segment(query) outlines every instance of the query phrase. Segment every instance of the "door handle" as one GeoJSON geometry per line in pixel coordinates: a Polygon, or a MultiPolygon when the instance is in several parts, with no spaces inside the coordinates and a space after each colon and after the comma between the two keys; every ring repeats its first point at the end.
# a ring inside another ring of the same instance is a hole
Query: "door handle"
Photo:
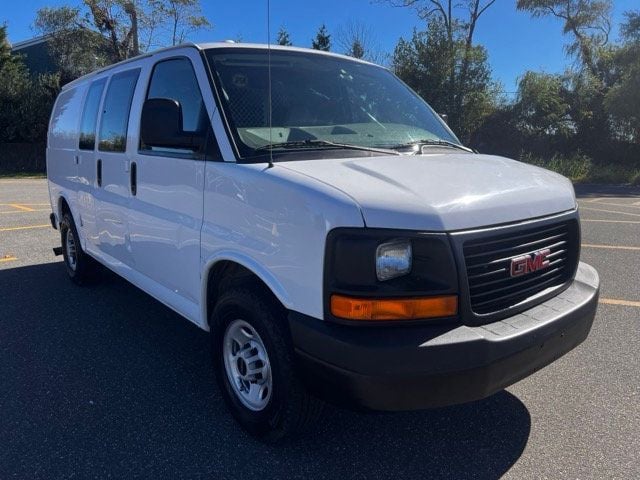
{"type": "Polygon", "coordinates": [[[98,187],[101,187],[102,185],[102,161],[103,160],[99,159],[97,161],[97,167],[96,178],[98,187]]]}
{"type": "Polygon", "coordinates": [[[136,197],[137,189],[137,166],[136,162],[132,162],[130,168],[130,180],[131,194],[136,197]]]}

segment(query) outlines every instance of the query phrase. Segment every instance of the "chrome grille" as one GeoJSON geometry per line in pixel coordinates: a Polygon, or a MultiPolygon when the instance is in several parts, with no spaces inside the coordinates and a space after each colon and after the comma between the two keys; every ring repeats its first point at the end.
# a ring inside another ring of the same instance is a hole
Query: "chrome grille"
{"type": "Polygon", "coordinates": [[[475,313],[481,315],[497,312],[520,303],[550,287],[561,285],[568,281],[574,273],[579,253],[579,229],[575,220],[556,223],[525,227],[510,232],[497,234],[493,232],[465,241],[463,249],[467,275],[471,310],[475,313]],[[523,275],[511,277],[511,260],[520,256],[532,254],[549,248],[550,254],[546,257],[550,264],[544,268],[523,275]]]}

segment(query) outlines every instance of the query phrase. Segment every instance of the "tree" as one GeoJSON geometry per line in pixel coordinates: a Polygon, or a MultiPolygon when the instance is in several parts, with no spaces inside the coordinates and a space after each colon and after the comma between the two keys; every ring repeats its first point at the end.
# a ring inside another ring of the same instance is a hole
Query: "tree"
{"type": "Polygon", "coordinates": [[[628,11],[624,13],[626,20],[621,26],[621,34],[624,41],[636,44],[640,43],[640,9],[635,11],[628,11]]]}
{"type": "Polygon", "coordinates": [[[6,24],[0,27],[0,105],[3,105],[0,109],[0,141],[9,141],[15,138],[18,125],[14,122],[18,117],[17,115],[20,102],[28,88],[29,84],[29,76],[26,68],[19,58],[11,54],[11,47],[7,39],[6,30],[6,24]]]}
{"type": "Polygon", "coordinates": [[[166,19],[165,23],[168,31],[171,45],[176,45],[184,42],[189,35],[198,30],[211,28],[212,26],[208,19],[202,15],[200,0],[149,0],[149,8],[145,9],[145,27],[154,31],[159,23],[162,24],[161,18],[163,15],[166,19]]]}
{"type": "Polygon", "coordinates": [[[446,68],[447,86],[439,94],[447,97],[446,104],[451,126],[464,137],[468,136],[472,127],[476,122],[470,120],[478,111],[464,119],[466,105],[486,104],[485,92],[479,93],[471,87],[483,73],[477,70],[482,63],[486,63],[486,49],[474,45],[474,37],[479,19],[497,0],[463,0],[459,2],[452,0],[385,0],[395,6],[415,8],[422,19],[426,20],[429,26],[435,22],[439,31],[438,52],[446,61],[441,68],[446,68]]]}
{"type": "Polygon", "coordinates": [[[287,46],[292,46],[292,42],[290,40],[290,36],[286,29],[284,27],[280,27],[280,28],[277,35],[277,43],[278,45],[287,46]]]}
{"type": "Polygon", "coordinates": [[[375,43],[375,38],[370,27],[358,21],[350,21],[340,27],[337,33],[337,43],[344,54],[360,59],[364,59],[376,63],[383,63],[385,58],[375,43]]]}
{"type": "Polygon", "coordinates": [[[610,142],[613,136],[611,117],[605,108],[605,97],[618,76],[612,61],[616,47],[608,46],[611,23],[611,0],[517,0],[517,8],[530,13],[534,18],[553,17],[563,21],[563,32],[572,37],[566,48],[567,53],[577,60],[579,69],[569,72],[570,114],[576,125],[578,143],[585,151],[589,151],[596,157],[605,157],[610,149],[610,142]]]}
{"type": "Polygon", "coordinates": [[[493,110],[498,87],[491,79],[491,74],[486,50],[481,46],[474,46],[469,50],[464,39],[459,38],[451,45],[449,41],[447,27],[443,21],[434,19],[428,23],[427,30],[423,32],[414,31],[412,38],[407,40],[401,38],[394,51],[392,65],[396,74],[419,94],[437,111],[448,115],[450,127],[465,141],[469,141],[473,131],[482,124],[483,118],[493,110]]]}
{"type": "Polygon", "coordinates": [[[567,47],[567,52],[578,57],[584,66],[589,69],[592,75],[597,76],[596,56],[598,48],[604,47],[608,43],[611,26],[610,18],[612,5],[611,0],[517,0],[517,8],[531,13],[534,18],[552,16],[564,21],[563,33],[573,35],[573,39],[567,47]]]}
{"type": "Polygon", "coordinates": [[[357,39],[353,39],[350,47],[345,53],[355,58],[360,59],[364,58],[366,54],[365,48],[361,42],[357,39]]]}
{"type": "Polygon", "coordinates": [[[114,61],[120,61],[140,54],[139,36],[139,7],[134,0],[83,0],[91,14],[93,24],[98,31],[106,36],[109,40],[114,61]]]}
{"type": "Polygon", "coordinates": [[[82,0],[82,8],[75,8],[64,6],[39,9],[35,23],[36,29],[41,33],[53,37],[53,56],[65,58],[68,65],[80,65],[84,70],[89,65],[88,58],[96,54],[96,50],[104,50],[97,54],[97,64],[115,62],[135,56],[152,47],[166,45],[173,45],[183,42],[193,31],[212,26],[200,11],[200,0],[82,0]]]}
{"type": "Polygon", "coordinates": [[[570,109],[566,87],[562,76],[528,71],[519,79],[517,99],[514,106],[518,121],[518,126],[525,134],[546,137],[556,136],[567,137],[572,131],[572,122],[569,115],[570,109]]]}
{"type": "Polygon", "coordinates": [[[41,75],[36,78],[31,78],[27,69],[19,56],[11,54],[11,48],[7,40],[6,26],[0,26],[0,106],[0,142],[33,141],[43,141],[46,137],[49,114],[51,110],[51,106],[56,97],[59,90],[58,76],[54,75],[41,75]]]}
{"type": "Polygon", "coordinates": [[[60,74],[60,81],[63,85],[76,78],[108,64],[113,61],[105,38],[100,34],[88,28],[87,22],[82,18],[80,9],[65,6],[56,8],[45,7],[37,11],[34,26],[39,33],[50,38],[47,44],[48,52],[60,74]]]}
{"type": "Polygon", "coordinates": [[[607,112],[617,124],[616,132],[625,140],[640,143],[640,11],[626,12],[626,22],[622,25],[621,32],[624,43],[613,55],[614,68],[619,74],[618,80],[607,92],[604,99],[604,105],[607,112]]]}
{"type": "Polygon", "coordinates": [[[326,51],[330,51],[331,47],[331,36],[328,32],[325,25],[323,23],[319,29],[316,35],[315,39],[312,40],[312,48],[318,50],[326,51]]]}

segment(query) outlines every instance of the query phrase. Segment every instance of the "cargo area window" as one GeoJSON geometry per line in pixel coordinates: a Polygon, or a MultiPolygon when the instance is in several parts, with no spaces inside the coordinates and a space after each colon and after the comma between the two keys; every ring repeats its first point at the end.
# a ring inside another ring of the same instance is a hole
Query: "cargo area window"
{"type": "Polygon", "coordinates": [[[103,151],[124,152],[126,148],[126,143],[128,123],[131,104],[140,70],[136,69],[115,74],[111,79],[106,94],[100,127],[99,144],[99,150],[103,151]]]}
{"type": "Polygon", "coordinates": [[[107,80],[103,78],[92,83],[87,94],[81,119],[80,135],[79,140],[79,149],[84,150],[94,150],[95,144],[96,127],[100,103],[104,87],[107,80]]]}

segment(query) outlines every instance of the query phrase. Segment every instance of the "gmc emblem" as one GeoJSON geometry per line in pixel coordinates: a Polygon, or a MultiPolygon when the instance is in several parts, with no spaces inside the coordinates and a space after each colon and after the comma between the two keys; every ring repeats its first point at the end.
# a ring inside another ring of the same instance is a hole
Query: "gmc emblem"
{"type": "Polygon", "coordinates": [[[510,268],[510,273],[511,277],[519,276],[534,272],[548,267],[549,261],[547,258],[550,253],[550,249],[544,249],[530,254],[517,257],[511,259],[510,268]]]}

